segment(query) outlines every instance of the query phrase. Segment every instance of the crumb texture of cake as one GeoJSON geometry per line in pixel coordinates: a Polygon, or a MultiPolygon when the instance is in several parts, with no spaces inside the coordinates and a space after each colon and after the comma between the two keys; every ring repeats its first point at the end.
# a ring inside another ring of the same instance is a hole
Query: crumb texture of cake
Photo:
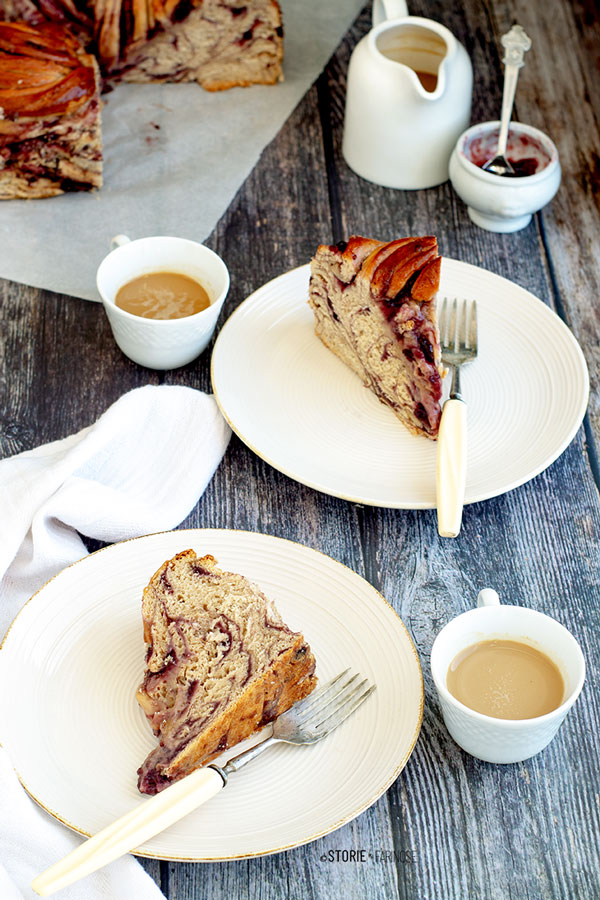
{"type": "Polygon", "coordinates": [[[314,312],[316,333],[323,343],[357,374],[381,401],[390,407],[405,426],[414,434],[436,440],[441,416],[442,372],[439,336],[435,311],[435,299],[439,286],[441,261],[435,236],[408,237],[388,242],[353,236],[337,245],[320,245],[312,261],[308,303],[314,312]]]}
{"type": "Polygon", "coordinates": [[[49,20],[77,35],[97,57],[104,75],[112,79],[136,82],[196,81],[210,91],[255,84],[273,84],[282,80],[283,30],[280,6],[275,0],[123,0],[0,0],[0,17],[9,20],[22,19],[34,24],[49,20]]]}
{"type": "Polygon", "coordinates": [[[147,650],[146,672],[136,697],[160,743],[138,770],[138,786],[141,793],[155,794],[261,728],[312,691],[316,684],[315,659],[302,634],[289,629],[270,600],[245,576],[220,570],[211,555],[198,558],[194,550],[186,550],[167,561],[156,572],[143,592],[142,612],[147,650]]]}
{"type": "Polygon", "coordinates": [[[76,38],[57,25],[0,22],[0,199],[33,198],[49,197],[69,191],[97,188],[102,184],[101,106],[99,98],[100,76],[96,59],[85,51],[76,38]]]}

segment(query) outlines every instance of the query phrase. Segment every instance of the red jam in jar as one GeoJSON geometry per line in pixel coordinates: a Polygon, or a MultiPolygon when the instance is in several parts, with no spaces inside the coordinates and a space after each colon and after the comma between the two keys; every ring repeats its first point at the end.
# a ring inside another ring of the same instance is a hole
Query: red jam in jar
{"type": "MultiPolygon", "coordinates": [[[[506,157],[514,169],[514,175],[498,176],[499,177],[526,177],[541,171],[550,163],[551,157],[541,143],[532,136],[516,130],[509,130],[506,153],[506,157]]],[[[476,133],[463,145],[464,156],[475,165],[481,168],[495,156],[496,152],[499,130],[494,130],[476,133]]]]}

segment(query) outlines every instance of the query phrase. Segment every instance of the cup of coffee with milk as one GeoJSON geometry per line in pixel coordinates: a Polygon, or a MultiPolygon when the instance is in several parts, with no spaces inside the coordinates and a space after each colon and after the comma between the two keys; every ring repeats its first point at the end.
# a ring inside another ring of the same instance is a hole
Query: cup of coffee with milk
{"type": "Polygon", "coordinates": [[[431,651],[431,668],[445,723],[456,743],[473,756],[492,763],[512,763],[524,760],[540,752],[552,739],[579,695],[585,679],[585,661],[579,644],[566,628],[556,620],[530,608],[500,604],[496,591],[487,589],[480,592],[477,607],[451,620],[437,636],[431,651]]]}
{"type": "Polygon", "coordinates": [[[177,237],[159,236],[130,240],[126,235],[117,235],[111,242],[112,250],[99,266],[97,274],[97,286],[116,342],[125,355],[137,363],[152,369],[165,370],[185,365],[200,355],[210,341],[229,288],[229,274],[226,265],[218,255],[200,243],[177,237]]]}

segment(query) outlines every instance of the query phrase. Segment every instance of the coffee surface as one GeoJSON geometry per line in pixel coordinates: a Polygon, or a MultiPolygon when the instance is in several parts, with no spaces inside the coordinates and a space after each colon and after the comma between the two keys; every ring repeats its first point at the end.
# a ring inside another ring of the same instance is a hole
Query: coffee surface
{"type": "Polygon", "coordinates": [[[381,51],[387,58],[405,65],[409,68],[412,68],[424,89],[429,92],[435,91],[438,81],[438,77],[436,73],[432,73],[418,69],[411,65],[407,60],[407,56],[405,50],[391,46],[382,49],[381,51]]]}
{"type": "Polygon", "coordinates": [[[176,272],[162,271],[144,274],[133,279],[121,287],[117,293],[115,300],[117,306],[134,315],[153,319],[175,319],[193,315],[210,306],[210,298],[201,284],[188,276],[176,272]]]}
{"type": "Polygon", "coordinates": [[[525,643],[511,640],[497,639],[485,641],[472,645],[459,653],[450,664],[447,675],[447,687],[451,694],[463,704],[476,711],[492,717],[504,719],[525,719],[538,717],[554,710],[562,703],[564,695],[564,683],[558,667],[547,655],[525,643]]]}
{"type": "Polygon", "coordinates": [[[435,91],[437,87],[437,75],[432,73],[415,70],[417,76],[421,84],[426,91],[431,92],[435,91]]]}

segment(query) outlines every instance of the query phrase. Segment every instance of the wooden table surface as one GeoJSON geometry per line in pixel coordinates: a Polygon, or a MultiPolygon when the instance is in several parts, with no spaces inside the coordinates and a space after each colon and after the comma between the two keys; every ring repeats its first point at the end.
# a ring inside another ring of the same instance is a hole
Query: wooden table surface
{"type": "MultiPolygon", "coordinates": [[[[548,304],[571,328],[585,353],[591,380],[590,408],[576,438],[556,462],[527,484],[495,499],[467,506],[458,540],[438,538],[435,511],[402,511],[358,506],[314,491],[275,471],[234,436],[222,465],[184,526],[247,529],[285,537],[319,549],[356,570],[385,595],[408,627],[422,660],[426,694],[422,732],[405,770],[382,798],[353,822],[307,846],[269,857],[216,865],[141,861],[171,900],[235,898],[414,898],[420,900],[591,898],[600,896],[599,706],[598,701],[600,526],[598,443],[600,436],[600,215],[598,204],[600,124],[600,18],[592,0],[410,0],[411,13],[441,21],[463,42],[473,62],[475,78],[473,122],[497,118],[503,81],[498,38],[517,20],[534,41],[519,80],[515,117],[549,132],[557,144],[563,168],[563,183],[554,201],[521,232],[502,236],[475,228],[449,183],[427,191],[407,192],[379,188],[358,178],[344,163],[340,151],[347,65],[352,48],[370,26],[370,8],[363,11],[323,73],[271,144],[207,242],[229,265],[233,283],[221,323],[252,290],[274,277],[309,260],[318,243],[336,241],[353,232],[388,240],[406,234],[437,234],[443,255],[487,268],[523,286],[548,304]],[[583,693],[554,741],[541,754],[519,765],[495,766],[475,760],[458,748],[445,730],[427,662],[434,637],[447,620],[471,607],[483,586],[493,586],[509,602],[526,604],[558,618],[580,640],[589,670],[583,693]],[[344,861],[344,850],[379,851],[379,861],[344,861]]],[[[64,436],[92,422],[125,391],[144,384],[183,384],[210,392],[210,349],[184,369],[161,374],[136,366],[116,348],[101,306],[3,281],[1,290],[1,455],[6,456],[64,436]]]]}

